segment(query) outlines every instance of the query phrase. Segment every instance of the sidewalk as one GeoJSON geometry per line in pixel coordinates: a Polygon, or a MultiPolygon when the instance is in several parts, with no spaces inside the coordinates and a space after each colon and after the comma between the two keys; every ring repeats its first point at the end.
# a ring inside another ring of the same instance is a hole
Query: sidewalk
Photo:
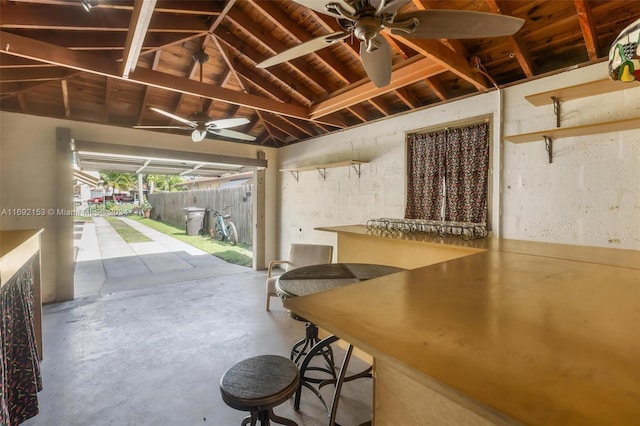
{"type": "Polygon", "coordinates": [[[74,276],[75,282],[75,297],[89,297],[142,287],[188,281],[241,272],[251,271],[251,268],[228,263],[216,257],[172,237],[152,229],[136,221],[125,218],[120,219],[153,241],[127,244],[107,221],[100,217],[94,217],[92,222],[84,222],[81,238],[76,241],[77,252],[74,276]]]}

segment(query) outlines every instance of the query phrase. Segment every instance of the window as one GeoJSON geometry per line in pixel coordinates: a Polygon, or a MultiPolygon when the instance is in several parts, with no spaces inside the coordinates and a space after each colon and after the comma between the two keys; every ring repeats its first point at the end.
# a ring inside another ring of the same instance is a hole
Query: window
{"type": "Polygon", "coordinates": [[[485,122],[451,129],[444,129],[426,133],[409,134],[407,140],[408,165],[407,188],[407,200],[405,218],[480,223],[486,223],[488,215],[489,125],[485,122]]]}

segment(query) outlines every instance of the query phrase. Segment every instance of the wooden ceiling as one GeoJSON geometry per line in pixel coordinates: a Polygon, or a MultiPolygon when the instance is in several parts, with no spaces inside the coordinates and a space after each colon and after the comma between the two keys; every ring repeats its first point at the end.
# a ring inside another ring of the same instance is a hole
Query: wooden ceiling
{"type": "Polygon", "coordinates": [[[0,108],[6,111],[129,127],[136,125],[174,125],[171,119],[149,110],[153,106],[185,118],[203,107],[213,119],[245,117],[250,123],[234,129],[257,137],[255,142],[237,141],[276,148],[367,122],[490,89],[495,84],[502,86],[579,64],[605,59],[612,41],[621,30],[640,16],[640,1],[554,0],[550,1],[484,0],[412,0],[400,12],[422,9],[452,9],[499,13],[526,19],[523,28],[513,36],[484,39],[456,40],[412,40],[384,33],[393,48],[393,73],[390,85],[377,89],[367,78],[359,59],[359,41],[351,38],[295,60],[265,69],[256,68],[256,64],[282,51],[319,36],[341,30],[337,20],[291,1],[224,0],[198,1],[156,0],[141,48],[135,47],[135,31],[143,28],[144,3],[140,1],[89,0],[93,6],[87,13],[79,0],[0,0],[0,108]],[[199,68],[192,55],[203,47],[209,58],[200,81],[199,68]],[[127,74],[125,65],[140,50],[135,68],[127,74]]]}

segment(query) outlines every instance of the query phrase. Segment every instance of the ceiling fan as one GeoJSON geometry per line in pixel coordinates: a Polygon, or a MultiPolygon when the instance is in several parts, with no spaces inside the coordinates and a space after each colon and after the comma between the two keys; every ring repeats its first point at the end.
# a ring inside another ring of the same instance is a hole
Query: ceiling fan
{"type": "MultiPolygon", "coordinates": [[[[255,141],[255,136],[228,129],[249,123],[248,118],[235,118],[214,120],[206,113],[202,109],[202,98],[201,100],[200,111],[193,114],[186,119],[155,107],[149,108],[150,110],[170,118],[183,124],[183,126],[134,126],[134,128],[143,129],[169,129],[192,130],[191,137],[193,142],[201,142],[209,134],[247,141],[255,141]]],[[[202,49],[193,55],[193,59],[200,64],[200,82],[202,82],[202,68],[204,63],[208,61],[209,57],[202,49]]]]}
{"type": "Polygon", "coordinates": [[[258,64],[258,68],[265,68],[291,60],[316,51],[354,35],[360,40],[360,57],[366,73],[373,83],[378,87],[383,87],[389,84],[392,70],[392,58],[391,47],[385,38],[380,34],[383,29],[389,30],[392,34],[410,38],[422,38],[431,39],[444,38],[457,39],[494,37],[515,34],[522,26],[525,20],[514,17],[488,13],[460,10],[424,10],[398,14],[398,10],[412,0],[333,0],[328,2],[324,0],[293,0],[297,3],[319,12],[336,18],[343,30],[316,38],[284,51],[258,64]]]}

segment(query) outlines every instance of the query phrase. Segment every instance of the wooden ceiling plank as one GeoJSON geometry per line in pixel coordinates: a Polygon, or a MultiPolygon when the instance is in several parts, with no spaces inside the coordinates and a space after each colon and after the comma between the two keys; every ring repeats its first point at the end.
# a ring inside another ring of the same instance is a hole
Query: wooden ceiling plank
{"type": "Polygon", "coordinates": [[[290,121],[285,119],[282,117],[270,113],[262,112],[262,119],[267,122],[284,132],[299,140],[305,139],[310,136],[315,136],[314,133],[307,130],[304,130],[299,127],[295,125],[290,121]]]}
{"type": "Polygon", "coordinates": [[[391,83],[385,87],[377,88],[372,82],[368,81],[362,84],[355,83],[355,87],[345,88],[346,90],[331,96],[311,106],[309,111],[312,119],[316,119],[369,99],[397,89],[432,76],[444,72],[445,68],[428,58],[412,58],[400,67],[396,68],[392,73],[391,83]]]}
{"type": "MultiPolygon", "coordinates": [[[[533,60],[527,45],[519,34],[518,33],[506,37],[513,50],[513,52],[521,68],[527,77],[532,77],[534,74],[533,60]]],[[[492,12],[500,14],[510,15],[509,5],[502,0],[486,0],[487,4],[492,12]]]]}
{"type": "Polygon", "coordinates": [[[576,10],[587,52],[590,60],[593,61],[598,59],[598,50],[596,28],[591,8],[591,4],[587,1],[583,0],[574,0],[574,3],[576,10]]]}
{"type": "Polygon", "coordinates": [[[379,99],[375,99],[373,98],[368,100],[369,103],[385,117],[389,116],[389,113],[386,108],[383,107],[380,102],[379,99]]]}
{"type": "Polygon", "coordinates": [[[23,69],[28,68],[49,68],[55,66],[50,64],[12,56],[8,55],[0,55],[0,70],[5,70],[15,68],[23,69]]]}
{"type": "MultiPolygon", "coordinates": [[[[216,37],[227,46],[239,54],[241,53],[257,64],[268,57],[266,55],[262,55],[250,46],[245,43],[232,33],[225,29],[220,28],[217,29],[212,37],[216,37]]],[[[272,76],[279,80],[286,86],[291,87],[292,76],[283,71],[280,67],[275,67],[269,70],[272,76]]],[[[295,90],[305,101],[300,103],[310,103],[312,99],[317,98],[317,95],[311,90],[304,85],[297,85],[295,90]]]]}
{"type": "MultiPolygon", "coordinates": [[[[249,35],[253,37],[257,41],[261,43],[275,54],[281,51],[287,50],[288,46],[285,45],[269,33],[261,32],[261,29],[241,11],[237,10],[232,10],[228,16],[249,35]]],[[[310,68],[304,60],[299,58],[285,63],[294,68],[311,83],[315,85],[317,89],[321,90],[325,93],[329,93],[338,87],[327,87],[327,82],[325,77],[319,72],[313,68],[310,68]]]]}
{"type": "MultiPolygon", "coordinates": [[[[479,91],[487,90],[489,86],[482,75],[473,72],[468,60],[464,57],[451,50],[436,40],[418,39],[410,39],[402,38],[402,41],[426,57],[475,86],[479,91]]],[[[392,34],[391,36],[395,38],[400,37],[392,34]]]]}
{"type": "Polygon", "coordinates": [[[265,95],[284,102],[296,102],[302,104],[307,103],[310,101],[294,90],[286,91],[275,85],[265,78],[253,68],[249,68],[243,65],[241,61],[234,61],[232,51],[236,51],[224,43],[217,41],[217,38],[214,34],[213,38],[215,38],[220,50],[224,51],[224,55],[230,62],[237,79],[242,78],[250,84],[258,89],[265,95]]]}
{"type": "MultiPolygon", "coordinates": [[[[98,8],[92,9],[91,13],[87,13],[81,8],[68,8],[62,13],[59,7],[33,4],[16,4],[3,8],[0,18],[0,29],[45,29],[74,31],[79,30],[104,31],[129,31],[129,27],[131,12],[124,10],[102,10],[98,8]]],[[[177,16],[169,14],[159,14],[152,17],[149,27],[149,32],[167,32],[198,33],[207,32],[208,28],[204,21],[198,16],[177,16]]]]}
{"type": "MultiPolygon", "coordinates": [[[[13,33],[29,38],[38,40],[75,50],[80,50],[99,51],[103,50],[114,51],[122,51],[126,42],[127,33],[121,32],[102,32],[80,31],[43,31],[21,30],[14,30],[13,33]]],[[[147,50],[157,48],[162,48],[183,41],[186,37],[190,39],[195,36],[190,33],[147,33],[144,39],[142,49],[147,50]]]]}
{"type": "MultiPolygon", "coordinates": [[[[267,18],[281,29],[292,37],[299,43],[305,42],[315,38],[299,27],[298,23],[285,13],[271,1],[261,1],[249,0],[249,2],[267,18]]],[[[335,75],[341,79],[344,83],[349,84],[360,79],[354,72],[347,67],[343,62],[336,60],[335,56],[323,49],[315,52],[315,54],[323,63],[326,67],[330,68],[335,75]]]]}
{"type": "MultiPolygon", "coordinates": [[[[186,93],[222,101],[308,120],[309,116],[306,108],[296,105],[283,103],[257,96],[243,93],[206,84],[143,68],[137,68],[135,72],[130,75],[128,81],[149,85],[179,93],[186,93]]],[[[100,57],[83,52],[72,51],[61,47],[22,37],[0,30],[0,45],[6,46],[5,53],[26,58],[33,59],[95,74],[122,79],[116,64],[100,57]]]]}
{"type": "Polygon", "coordinates": [[[434,78],[425,79],[425,83],[438,98],[442,101],[446,100],[450,96],[448,96],[446,88],[441,84],[434,78]]]}
{"type": "Polygon", "coordinates": [[[397,96],[411,109],[415,109],[421,107],[421,103],[415,95],[409,90],[405,87],[399,88],[395,91],[397,96]]]}
{"type": "Polygon", "coordinates": [[[345,109],[356,117],[362,122],[366,122],[369,121],[368,116],[369,115],[365,108],[360,104],[356,104],[345,109]]]}
{"type": "MultiPolygon", "coordinates": [[[[221,13],[221,8],[219,2],[212,1],[192,0],[158,0],[156,11],[162,13],[183,14],[206,15],[215,15],[221,13]]],[[[80,8],[82,6],[80,2],[76,0],[11,0],[17,3],[25,3],[47,5],[59,5],[76,7],[80,8]]],[[[127,10],[129,11],[133,9],[133,1],[129,2],[116,1],[110,2],[103,1],[94,6],[92,10],[95,9],[105,10],[110,9],[127,10]]]]}
{"type": "MultiPolygon", "coordinates": [[[[56,67],[50,67],[46,68],[33,68],[19,69],[15,68],[9,69],[4,69],[0,75],[0,82],[42,81],[51,80],[57,80],[65,77],[68,73],[65,69],[56,67]]],[[[4,57],[7,55],[1,55],[4,57]]]]}

